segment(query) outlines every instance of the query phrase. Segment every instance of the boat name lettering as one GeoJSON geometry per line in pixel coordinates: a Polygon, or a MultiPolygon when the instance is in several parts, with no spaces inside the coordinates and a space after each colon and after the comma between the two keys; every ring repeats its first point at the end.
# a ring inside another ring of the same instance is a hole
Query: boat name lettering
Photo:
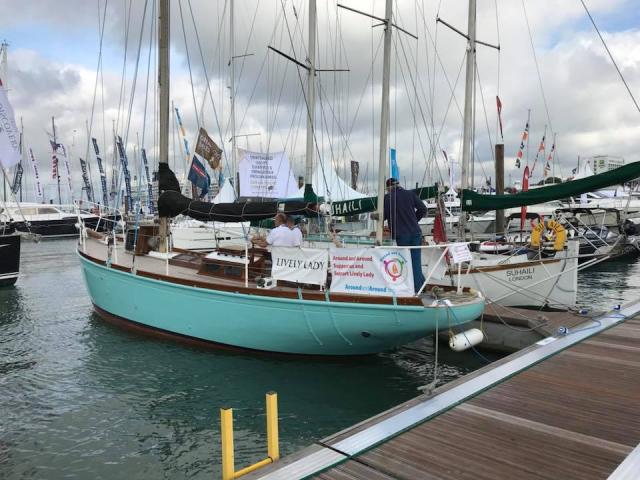
{"type": "Polygon", "coordinates": [[[332,215],[344,215],[348,214],[362,210],[361,200],[354,200],[352,201],[340,202],[332,204],[332,215]]]}
{"type": "Polygon", "coordinates": [[[276,260],[276,266],[283,267],[295,269],[316,270],[322,270],[327,268],[325,262],[311,260],[307,261],[299,259],[295,259],[291,258],[277,257],[276,260]]]}
{"type": "Polygon", "coordinates": [[[535,267],[526,267],[524,268],[518,268],[511,270],[506,271],[507,280],[511,282],[516,282],[521,281],[532,280],[535,272],[535,267]]]}

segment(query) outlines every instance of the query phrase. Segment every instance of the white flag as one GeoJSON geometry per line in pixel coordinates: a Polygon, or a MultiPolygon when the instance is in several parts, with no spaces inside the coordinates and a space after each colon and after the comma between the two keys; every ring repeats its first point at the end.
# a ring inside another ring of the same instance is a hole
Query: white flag
{"type": "Polygon", "coordinates": [[[0,84],[0,164],[5,168],[11,167],[19,163],[21,159],[20,148],[20,135],[15,120],[13,110],[8,100],[5,88],[0,84]]]}

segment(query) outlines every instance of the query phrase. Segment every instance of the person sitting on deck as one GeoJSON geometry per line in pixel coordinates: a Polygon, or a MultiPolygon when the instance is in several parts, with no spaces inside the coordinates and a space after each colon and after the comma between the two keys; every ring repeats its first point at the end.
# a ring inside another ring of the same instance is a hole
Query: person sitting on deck
{"type": "MultiPolygon", "coordinates": [[[[404,190],[395,178],[389,178],[386,182],[387,192],[384,197],[384,219],[388,224],[392,237],[398,246],[420,246],[422,242],[421,230],[418,221],[426,215],[427,208],[414,191],[404,190]]],[[[418,292],[425,280],[421,265],[421,249],[410,249],[415,292],[418,292]]]]}
{"type": "Polygon", "coordinates": [[[262,247],[273,246],[285,246],[287,247],[300,246],[300,244],[295,233],[291,231],[287,224],[287,216],[281,212],[275,215],[275,228],[272,229],[266,237],[256,236],[252,238],[252,243],[262,247]]]}

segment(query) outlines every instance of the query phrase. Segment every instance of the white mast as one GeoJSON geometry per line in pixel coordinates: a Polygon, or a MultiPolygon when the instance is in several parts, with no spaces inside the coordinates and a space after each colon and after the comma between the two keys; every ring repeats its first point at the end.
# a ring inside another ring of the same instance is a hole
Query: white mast
{"type": "Polygon", "coordinates": [[[389,102],[390,65],[393,0],[386,0],[384,40],[383,69],[382,100],[380,131],[379,159],[378,172],[378,195],[377,199],[378,215],[378,219],[376,229],[376,243],[381,245],[383,237],[385,178],[387,170],[386,163],[388,144],[389,114],[390,107],[389,102]]]}
{"type": "MultiPolygon", "coordinates": [[[[7,54],[8,44],[5,40],[0,46],[0,52],[1,56],[0,63],[0,80],[3,87],[8,91],[8,79],[7,54]]],[[[3,199],[5,203],[7,200],[7,185],[8,181],[6,173],[3,168],[3,199]]]]}
{"type": "MultiPolygon", "coordinates": [[[[473,88],[475,76],[476,17],[476,0],[469,0],[468,31],[468,40],[466,64],[465,100],[464,111],[463,150],[461,173],[461,188],[466,189],[470,188],[470,183],[469,174],[471,161],[472,127],[472,116],[474,99],[473,96],[473,88]]],[[[466,213],[461,211],[458,224],[458,238],[464,241],[465,235],[466,213]]],[[[464,202],[464,196],[461,196],[461,202],[464,202]]]]}
{"type": "MultiPolygon", "coordinates": [[[[168,165],[169,120],[169,102],[170,90],[169,67],[169,38],[170,32],[169,25],[170,11],[169,0],[160,0],[159,9],[158,37],[159,71],[158,75],[159,115],[159,163],[168,165]]],[[[160,224],[159,233],[160,235],[159,252],[167,253],[168,217],[160,217],[160,224]]]]}
{"type": "Polygon", "coordinates": [[[316,0],[309,0],[309,30],[308,34],[309,42],[307,63],[308,63],[307,88],[307,106],[308,112],[307,121],[306,144],[305,175],[305,193],[312,192],[312,181],[314,158],[314,123],[315,101],[315,76],[316,72],[315,65],[316,37],[316,0]]]}
{"type": "Polygon", "coordinates": [[[230,0],[230,86],[231,130],[231,148],[233,184],[235,192],[236,198],[239,196],[239,185],[237,172],[236,143],[235,101],[235,62],[234,55],[235,51],[234,14],[234,0],[230,0]]]}

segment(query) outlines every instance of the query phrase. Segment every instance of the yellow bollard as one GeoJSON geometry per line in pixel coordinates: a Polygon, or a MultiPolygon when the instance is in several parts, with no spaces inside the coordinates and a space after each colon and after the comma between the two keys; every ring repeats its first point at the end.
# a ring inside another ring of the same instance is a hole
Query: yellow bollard
{"type": "Polygon", "coordinates": [[[223,480],[233,480],[235,477],[234,450],[233,431],[233,408],[220,408],[221,433],[222,455],[222,476],[223,480]]]}
{"type": "Polygon", "coordinates": [[[273,461],[279,460],[279,442],[278,419],[277,392],[268,392],[266,395],[266,422],[268,445],[268,457],[273,461]]]}

